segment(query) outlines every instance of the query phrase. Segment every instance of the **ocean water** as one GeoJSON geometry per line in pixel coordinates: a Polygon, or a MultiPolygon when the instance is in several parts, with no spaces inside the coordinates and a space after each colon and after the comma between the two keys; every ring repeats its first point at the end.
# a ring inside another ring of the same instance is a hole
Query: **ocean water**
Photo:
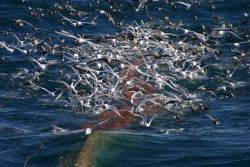
{"type": "MultiPolygon", "coordinates": [[[[113,167],[122,166],[139,167],[182,166],[228,166],[237,167],[250,166],[250,96],[249,73],[236,73],[246,84],[242,87],[237,89],[237,96],[233,98],[226,98],[209,101],[209,112],[221,119],[221,125],[215,126],[203,115],[192,114],[180,122],[172,119],[164,119],[154,122],[150,128],[137,127],[112,131],[102,131],[108,138],[100,149],[95,151],[96,166],[113,167]]],[[[91,116],[81,113],[73,112],[69,108],[53,103],[51,98],[43,92],[29,89],[13,77],[18,68],[32,66],[22,54],[14,52],[10,54],[0,47],[0,166],[23,166],[26,160],[28,166],[36,167],[45,166],[70,166],[84,145],[88,137],[82,132],[68,132],[60,134],[52,134],[52,125],[73,130],[79,129],[86,121],[91,120],[91,116]]],[[[188,11],[182,5],[174,9],[167,7],[160,11],[155,10],[162,7],[162,3],[152,3],[148,9],[153,18],[161,18],[166,15],[173,20],[181,19],[183,23],[192,29],[199,31],[203,25],[212,25],[211,16],[221,16],[234,25],[240,25],[241,29],[250,29],[250,23],[241,25],[240,19],[244,13],[250,14],[250,0],[244,0],[238,1],[234,0],[214,1],[214,11],[210,7],[192,6],[188,11]],[[198,16],[198,20],[193,20],[194,16],[198,16]]],[[[36,0],[28,0],[24,2],[17,0],[1,0],[0,7],[0,31],[8,31],[19,32],[24,31],[19,27],[15,26],[13,19],[21,18],[39,27],[46,27],[52,30],[57,30],[61,27],[57,23],[57,18],[52,17],[42,21],[29,15],[27,7],[49,9],[55,2],[62,3],[66,1],[36,0]]],[[[89,26],[73,28],[69,25],[64,26],[65,30],[86,34],[90,36],[102,33],[107,34],[113,34],[120,30],[108,22],[106,17],[99,16],[95,27],[89,26]]],[[[139,3],[131,0],[127,3],[123,1],[117,3],[123,3],[122,11],[113,14],[116,20],[123,20],[128,23],[134,20],[146,20],[144,12],[136,12],[130,5],[139,3]]],[[[87,12],[98,13],[97,9],[110,10],[110,5],[105,2],[95,3],[95,1],[80,0],[70,1],[76,8],[87,12]]],[[[9,37],[1,35],[0,41],[9,41],[9,37]]],[[[40,34],[49,37],[49,33],[40,34]]]]}

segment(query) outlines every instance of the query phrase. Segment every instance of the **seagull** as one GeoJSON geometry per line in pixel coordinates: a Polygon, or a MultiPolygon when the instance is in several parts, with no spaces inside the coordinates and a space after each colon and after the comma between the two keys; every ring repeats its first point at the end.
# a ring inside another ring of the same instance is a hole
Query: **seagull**
{"type": "Polygon", "coordinates": [[[135,104],[132,108],[133,113],[140,113],[140,109],[146,102],[150,102],[149,101],[154,103],[154,100],[158,99],[162,99],[166,96],[164,96],[160,94],[153,94],[151,95],[145,95],[141,101],[136,105],[135,104]]]}
{"type": "Polygon", "coordinates": [[[85,133],[86,135],[90,135],[92,132],[94,128],[98,126],[106,123],[112,120],[114,117],[110,117],[112,118],[109,118],[101,122],[94,125],[92,126],[94,127],[88,128],[85,129],[85,133]]]}
{"type": "Polygon", "coordinates": [[[227,30],[221,29],[223,30],[215,30],[218,31],[219,35],[224,35],[226,33],[232,34],[232,35],[241,40],[244,40],[242,38],[238,36],[238,35],[231,30],[227,30]]]}
{"type": "Polygon", "coordinates": [[[57,12],[62,18],[63,16],[63,20],[65,20],[69,22],[69,23],[75,27],[78,25],[78,21],[74,20],[75,19],[70,19],[61,14],[62,13],[57,12]]]}
{"type": "Polygon", "coordinates": [[[115,21],[112,16],[108,13],[106,11],[97,9],[98,12],[99,10],[100,14],[103,14],[107,16],[109,20],[110,21],[111,21],[113,25],[117,25],[115,23],[115,21]]]}
{"type": "Polygon", "coordinates": [[[204,114],[211,120],[212,120],[214,125],[220,125],[220,119],[214,118],[210,115],[208,114],[204,114]]]}
{"type": "Polygon", "coordinates": [[[230,70],[228,68],[227,72],[227,76],[226,77],[230,79],[231,79],[234,73],[238,68],[240,66],[237,66],[230,74],[230,70]]]}
{"type": "Polygon", "coordinates": [[[55,134],[68,132],[68,129],[66,129],[59,127],[55,125],[51,125],[52,129],[52,133],[54,133],[55,134]]]}
{"type": "Polygon", "coordinates": [[[111,110],[117,114],[117,115],[123,119],[125,119],[119,112],[116,108],[108,104],[99,104],[101,105],[97,105],[92,108],[93,111],[95,108],[100,108],[103,110],[101,111],[111,110]]]}
{"type": "Polygon", "coordinates": [[[204,35],[199,33],[197,33],[197,32],[186,29],[179,27],[176,28],[179,29],[180,29],[184,31],[184,34],[192,34],[196,36],[199,41],[203,43],[207,41],[208,39],[209,38],[204,35]]]}
{"type": "Polygon", "coordinates": [[[41,63],[35,59],[31,57],[29,59],[33,62],[35,62],[42,71],[44,71],[48,69],[48,66],[57,64],[60,63],[56,60],[50,60],[46,62],[48,63],[45,64],[41,63]]]}
{"type": "Polygon", "coordinates": [[[75,93],[76,95],[78,93],[76,89],[76,87],[78,83],[78,82],[75,84],[72,83],[74,82],[70,83],[72,84],[70,85],[64,81],[58,80],[50,80],[51,82],[60,83],[64,85],[67,89],[75,93]]]}
{"type": "MultiPolygon", "coordinates": [[[[8,51],[13,52],[15,51],[15,49],[19,51],[24,54],[27,54],[28,52],[28,51],[24,49],[20,49],[19,47],[5,43],[4,42],[5,47],[8,51]],[[11,49],[12,48],[14,49],[11,49]]],[[[0,42],[0,44],[1,44],[1,43],[0,42]]]]}
{"type": "Polygon", "coordinates": [[[31,86],[35,86],[34,87],[44,91],[48,93],[52,96],[55,97],[56,90],[55,92],[52,92],[45,88],[37,85],[31,81],[28,81],[28,82],[31,86]]]}
{"type": "Polygon", "coordinates": [[[94,21],[96,18],[96,16],[93,21],[89,22],[83,22],[84,19],[85,21],[88,17],[88,16],[80,20],[70,19],[58,12],[57,12],[62,18],[63,16],[63,20],[65,20],[69,22],[70,24],[74,26],[74,27],[79,26],[90,24],[92,25],[94,21]]]}
{"type": "Polygon", "coordinates": [[[18,24],[20,26],[24,26],[24,24],[26,24],[30,26],[34,31],[40,30],[44,31],[51,32],[51,31],[47,29],[39,28],[36,27],[30,23],[26,21],[19,19],[13,19],[17,25],[18,24]]]}
{"type": "Polygon", "coordinates": [[[7,44],[3,41],[1,42],[0,40],[0,48],[4,48],[8,50],[9,52],[13,53],[15,50],[5,45],[7,44]]]}
{"type": "Polygon", "coordinates": [[[25,40],[23,40],[23,41],[19,39],[17,35],[13,32],[10,33],[17,39],[17,43],[22,47],[26,45],[24,45],[25,40]]]}
{"type": "Polygon", "coordinates": [[[154,114],[150,119],[148,123],[147,120],[147,115],[144,113],[143,112],[136,114],[135,112],[134,115],[142,118],[142,120],[141,124],[146,127],[150,127],[150,126],[152,122],[159,114],[154,114]]]}
{"type": "Polygon", "coordinates": [[[77,42],[82,43],[88,43],[89,45],[98,47],[102,45],[96,44],[88,40],[83,37],[82,36],[78,37],[69,33],[69,32],[62,30],[60,31],[55,31],[55,33],[60,35],[75,39],[77,42]]]}
{"type": "Polygon", "coordinates": [[[178,2],[174,2],[172,3],[183,5],[185,6],[187,10],[193,5],[191,4],[180,1],[176,1],[178,2]]]}

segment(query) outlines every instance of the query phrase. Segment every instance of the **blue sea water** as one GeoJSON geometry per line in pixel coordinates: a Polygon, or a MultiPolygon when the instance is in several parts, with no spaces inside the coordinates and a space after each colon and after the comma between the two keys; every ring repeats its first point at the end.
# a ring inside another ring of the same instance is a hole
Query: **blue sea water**
{"type": "MultiPolygon", "coordinates": [[[[183,120],[179,121],[168,119],[153,123],[152,128],[127,129],[114,131],[103,131],[109,138],[100,154],[96,154],[97,166],[112,167],[112,166],[131,167],[188,166],[228,166],[237,167],[250,166],[250,95],[249,74],[236,74],[245,78],[246,85],[238,90],[236,98],[227,98],[210,102],[210,111],[216,117],[221,118],[221,125],[215,126],[203,115],[191,115],[183,120]],[[161,125],[165,133],[158,132],[161,125]]],[[[0,162],[0,166],[23,166],[26,159],[31,156],[26,166],[59,166],[61,161],[71,161],[80,151],[88,137],[83,133],[75,133],[55,134],[51,133],[52,125],[74,130],[79,128],[82,124],[91,118],[82,113],[72,112],[68,108],[52,103],[52,99],[42,92],[31,90],[23,85],[12,77],[18,68],[30,65],[24,57],[18,53],[10,54],[0,48],[0,162]]],[[[234,25],[240,24],[240,17],[245,13],[250,14],[250,0],[227,0],[225,1],[218,1],[214,3],[215,9],[205,8],[194,6],[188,11],[181,6],[174,10],[170,7],[160,11],[155,10],[163,5],[154,3],[149,9],[153,17],[160,18],[166,15],[171,19],[176,20],[181,19],[183,23],[194,29],[200,30],[203,25],[212,25],[211,16],[222,16],[234,25]],[[193,20],[194,16],[198,16],[198,20],[193,20]]],[[[39,26],[55,30],[59,28],[56,18],[52,17],[43,21],[36,19],[28,14],[28,7],[48,8],[56,2],[61,3],[65,1],[35,0],[28,0],[24,2],[17,0],[1,0],[0,7],[0,31],[7,31],[11,28],[13,32],[23,31],[15,25],[13,19],[21,18],[39,26]]],[[[120,31],[108,22],[106,17],[98,17],[96,27],[88,26],[74,29],[70,26],[65,25],[66,30],[92,35],[101,33],[110,34],[120,31]]],[[[126,2],[122,11],[112,15],[118,20],[124,19],[127,23],[136,20],[145,19],[145,15],[134,11],[126,2]]],[[[89,7],[89,0],[78,0],[69,2],[83,11],[97,13],[96,8],[110,9],[108,3],[102,2],[98,5],[92,1],[92,7],[89,7]]],[[[9,40],[5,36],[0,36],[0,41],[9,40]]],[[[249,29],[249,23],[241,27],[249,29]]],[[[136,1],[129,1],[135,4],[136,1]]]]}

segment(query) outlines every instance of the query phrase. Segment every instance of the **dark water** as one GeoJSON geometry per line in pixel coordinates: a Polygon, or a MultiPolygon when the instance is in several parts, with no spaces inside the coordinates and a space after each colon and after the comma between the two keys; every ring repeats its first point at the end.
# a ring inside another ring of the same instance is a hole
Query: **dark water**
{"type": "MultiPolygon", "coordinates": [[[[245,76],[246,85],[238,90],[237,97],[213,101],[210,104],[213,115],[221,119],[221,126],[213,126],[210,120],[202,115],[192,115],[180,122],[170,119],[164,120],[159,123],[156,121],[152,128],[138,129],[130,129],[118,131],[104,132],[109,137],[104,150],[96,156],[97,162],[97,166],[114,167],[121,166],[140,167],[179,166],[250,166],[250,97],[249,74],[245,76]],[[165,134],[159,133],[157,127],[163,128],[166,132],[165,134]]],[[[20,53],[9,54],[1,48],[0,53],[0,104],[0,166],[22,166],[27,158],[32,155],[28,162],[27,166],[59,166],[59,161],[71,161],[77,154],[83,145],[87,138],[84,133],[75,133],[55,134],[51,133],[51,125],[55,125],[68,129],[78,129],[89,117],[83,114],[69,111],[70,109],[54,104],[50,98],[42,92],[30,90],[17,81],[12,79],[12,75],[16,72],[18,68],[25,66],[31,66],[20,53]]],[[[182,19],[183,23],[194,29],[200,30],[202,24],[211,25],[211,16],[222,16],[233,24],[240,24],[239,18],[246,12],[250,13],[250,4],[249,0],[237,1],[233,0],[214,2],[216,9],[212,10],[208,8],[194,7],[189,11],[182,7],[177,10],[173,10],[170,8],[160,12],[155,10],[162,5],[157,3],[151,11],[152,15],[157,18],[167,15],[172,19],[182,19]],[[192,18],[196,15],[199,19],[196,21],[192,18]]],[[[35,7],[48,8],[55,3],[49,0],[38,1],[34,0],[23,3],[17,0],[1,0],[0,9],[0,31],[12,29],[16,33],[21,31],[18,27],[14,26],[13,19],[21,18],[39,26],[46,26],[51,29],[58,29],[55,19],[50,18],[42,22],[28,15],[27,6],[35,7]]],[[[69,30],[90,35],[101,33],[109,34],[119,31],[109,23],[105,17],[100,17],[97,21],[99,26],[72,29],[72,26],[65,27],[69,30]]],[[[126,4],[121,13],[118,12],[114,15],[116,19],[123,19],[127,22],[135,20],[145,19],[144,15],[136,12],[126,4]]],[[[88,1],[81,1],[79,0],[70,2],[76,5],[83,11],[96,12],[95,8],[109,9],[107,3],[93,4],[90,9],[88,1]]],[[[0,41],[7,40],[2,35],[0,41]]],[[[243,26],[250,28],[248,24],[243,26]]]]}

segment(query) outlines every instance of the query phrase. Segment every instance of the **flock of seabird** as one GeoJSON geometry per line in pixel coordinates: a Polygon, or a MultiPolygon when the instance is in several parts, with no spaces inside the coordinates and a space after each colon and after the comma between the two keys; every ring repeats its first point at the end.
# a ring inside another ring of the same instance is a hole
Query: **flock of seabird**
{"type": "MultiPolygon", "coordinates": [[[[237,25],[233,25],[225,20],[220,16],[215,16],[211,18],[216,24],[209,27],[204,25],[197,31],[190,28],[179,21],[172,21],[167,15],[158,21],[147,13],[151,3],[158,3],[145,0],[125,2],[108,1],[104,3],[110,3],[110,10],[96,9],[94,14],[80,10],[74,5],[74,1],[62,4],[56,3],[49,9],[27,7],[31,17],[41,22],[50,17],[57,18],[58,29],[51,29],[47,27],[38,27],[27,20],[18,18],[11,21],[23,31],[15,32],[11,29],[1,32],[2,36],[7,36],[9,40],[0,40],[0,48],[11,54],[19,54],[30,64],[30,68],[20,68],[15,76],[26,86],[42,92],[52,97],[54,102],[71,107],[74,111],[97,114],[108,112],[113,114],[92,127],[87,128],[86,134],[95,127],[111,122],[115,119],[121,120],[126,119],[122,111],[126,110],[135,118],[135,122],[148,128],[156,118],[163,117],[172,117],[178,120],[182,119],[191,112],[202,113],[216,125],[220,125],[220,119],[212,117],[209,108],[209,101],[214,99],[236,97],[235,89],[246,84],[237,77],[237,73],[250,73],[250,67],[249,57],[250,51],[250,29],[238,29],[237,25]],[[106,20],[119,31],[112,34],[97,34],[93,36],[74,32],[74,27],[97,26],[99,17],[106,20]],[[127,23],[117,20],[111,11],[119,11],[122,4],[138,12],[143,10],[149,19],[127,23]],[[65,28],[71,26],[72,30],[65,28]]],[[[191,0],[189,2],[175,1],[160,1],[167,7],[171,7],[173,11],[184,7],[187,11],[200,6],[204,6],[213,10],[214,6],[213,1],[191,0]]],[[[250,23],[249,13],[242,13],[239,17],[242,25],[250,23]]],[[[98,1],[94,3],[102,3],[98,1]]]]}

